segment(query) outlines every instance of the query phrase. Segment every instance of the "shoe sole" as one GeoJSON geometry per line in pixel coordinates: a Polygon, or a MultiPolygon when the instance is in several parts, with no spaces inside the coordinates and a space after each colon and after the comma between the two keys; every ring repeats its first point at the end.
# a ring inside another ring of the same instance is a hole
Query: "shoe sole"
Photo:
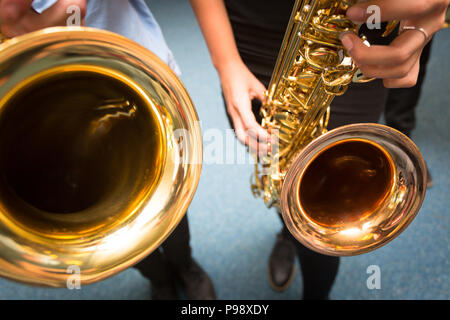
{"type": "Polygon", "coordinates": [[[267,267],[267,271],[268,279],[270,285],[273,290],[277,292],[282,292],[288,289],[289,287],[292,283],[294,279],[296,274],[296,271],[295,262],[292,267],[292,270],[288,280],[287,281],[283,286],[278,286],[272,281],[271,274],[269,268],[270,267],[267,267]]]}

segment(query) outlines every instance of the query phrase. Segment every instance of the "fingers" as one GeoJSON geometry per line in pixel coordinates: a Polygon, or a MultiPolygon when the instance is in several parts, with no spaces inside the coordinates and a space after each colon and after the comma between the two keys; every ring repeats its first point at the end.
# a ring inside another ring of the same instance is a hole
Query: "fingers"
{"type": "Polygon", "coordinates": [[[423,35],[419,32],[405,32],[398,36],[389,46],[373,45],[369,47],[357,36],[355,34],[349,33],[343,35],[341,40],[348,53],[349,53],[354,61],[357,62],[358,66],[365,65],[382,65],[388,67],[397,66],[406,62],[414,55],[423,48],[424,44],[425,44],[423,35]]]}
{"type": "Polygon", "coordinates": [[[259,80],[255,79],[255,83],[254,84],[255,88],[251,88],[250,91],[250,97],[253,98],[251,99],[256,98],[262,102],[264,102],[266,98],[265,94],[266,90],[266,89],[262,83],[259,80]]]}
{"type": "Polygon", "coordinates": [[[13,24],[18,21],[21,17],[29,11],[31,7],[32,0],[2,0],[0,3],[0,20],[4,23],[9,24],[13,24]]]}
{"type": "MultiPolygon", "coordinates": [[[[78,13],[80,22],[83,21],[86,11],[86,0],[59,0],[52,6],[40,14],[30,9],[32,0],[22,0],[18,1],[14,0],[14,4],[13,7],[17,9],[13,15],[8,18],[10,20],[18,14],[18,18],[12,23],[8,23],[2,18],[2,22],[1,29],[3,34],[8,37],[14,37],[22,34],[52,26],[63,26],[67,24],[70,16],[78,13]],[[77,8],[76,11],[68,10],[72,8],[77,8]]],[[[12,0],[1,0],[0,5],[0,9],[9,4],[12,0]]],[[[8,15],[2,11],[1,14],[8,15]]]]}
{"type": "Polygon", "coordinates": [[[358,3],[347,10],[347,17],[353,21],[359,23],[364,23],[377,11],[380,15],[381,21],[388,21],[418,18],[437,10],[440,10],[448,5],[448,0],[398,0],[394,1],[390,0],[371,0],[373,1],[362,2],[358,3]]]}
{"type": "Polygon", "coordinates": [[[236,135],[240,142],[246,145],[254,152],[261,154],[268,152],[268,146],[267,142],[270,138],[269,134],[258,123],[251,109],[250,97],[248,96],[239,101],[233,100],[228,104],[228,112],[232,118],[235,129],[236,135]]]}
{"type": "Polygon", "coordinates": [[[252,109],[252,100],[257,99],[263,102],[265,99],[266,88],[250,71],[241,61],[235,61],[227,65],[227,67],[218,68],[223,92],[227,107],[227,111],[233,122],[236,135],[240,142],[248,146],[252,152],[260,155],[267,154],[270,144],[268,143],[271,139],[270,134],[260,125],[256,119],[252,109]]]}
{"type": "Polygon", "coordinates": [[[415,65],[419,58],[425,43],[423,35],[417,32],[405,32],[398,37],[388,46],[366,46],[355,34],[345,34],[342,38],[342,42],[353,59],[358,66],[365,77],[372,78],[379,78],[388,79],[403,78],[407,76],[415,65]]]}
{"type": "Polygon", "coordinates": [[[265,89],[264,85],[257,80],[254,84],[255,88],[251,88],[249,92],[249,96],[243,104],[247,106],[244,108],[240,108],[239,110],[243,121],[246,126],[247,130],[249,130],[251,135],[254,135],[259,141],[264,142],[269,142],[270,136],[266,130],[262,128],[258,122],[257,122],[252,109],[251,105],[251,101],[255,98],[262,102],[264,102],[266,98],[264,93],[265,89]]]}
{"type": "Polygon", "coordinates": [[[246,129],[239,115],[238,115],[235,110],[232,111],[228,111],[233,121],[236,136],[241,143],[249,147],[250,151],[259,155],[267,154],[268,150],[268,145],[265,143],[260,143],[254,136],[250,135],[250,131],[246,129]]]}
{"type": "Polygon", "coordinates": [[[258,123],[252,110],[252,100],[255,98],[261,100],[265,99],[264,93],[265,89],[263,85],[258,82],[260,84],[254,84],[247,90],[243,89],[242,87],[234,89],[233,93],[226,94],[227,110],[232,119],[235,129],[236,135],[240,142],[248,146],[252,152],[258,153],[259,155],[266,154],[269,150],[268,140],[270,142],[270,136],[266,130],[258,123]]]}
{"type": "Polygon", "coordinates": [[[383,79],[383,83],[386,88],[407,88],[415,86],[417,82],[418,76],[420,69],[420,59],[417,59],[417,60],[413,67],[410,71],[406,76],[402,78],[392,79],[383,79]]]}
{"type": "Polygon", "coordinates": [[[450,0],[372,0],[356,4],[347,10],[347,17],[357,23],[368,22],[372,15],[378,14],[379,21],[387,21],[400,20],[400,34],[389,46],[380,46],[374,45],[370,47],[364,45],[362,41],[354,34],[342,34],[341,42],[366,78],[382,78],[385,86],[390,87],[409,87],[416,84],[419,67],[419,59],[424,46],[436,32],[440,29],[445,18],[445,13],[450,0]],[[405,31],[404,27],[409,27],[405,31]]]}
{"type": "Polygon", "coordinates": [[[238,111],[240,114],[240,118],[241,118],[245,128],[249,135],[253,136],[259,141],[267,141],[269,140],[269,136],[266,130],[263,129],[258,123],[252,111],[250,105],[248,109],[246,106],[238,109],[238,111]]]}
{"type": "Polygon", "coordinates": [[[409,74],[415,65],[421,53],[418,53],[408,61],[397,67],[388,68],[381,66],[373,66],[369,65],[367,66],[361,66],[359,67],[364,76],[368,78],[392,79],[404,78],[409,74]]]}
{"type": "Polygon", "coordinates": [[[81,19],[84,18],[86,11],[86,0],[59,0],[51,7],[43,12],[39,15],[30,14],[30,24],[39,28],[43,28],[51,26],[61,26],[67,24],[67,20],[70,14],[68,9],[73,6],[79,9],[79,13],[81,17],[81,19]]]}

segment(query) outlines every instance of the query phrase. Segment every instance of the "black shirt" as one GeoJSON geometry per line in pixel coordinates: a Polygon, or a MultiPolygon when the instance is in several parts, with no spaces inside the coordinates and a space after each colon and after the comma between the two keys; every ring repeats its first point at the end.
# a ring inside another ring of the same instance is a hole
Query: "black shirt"
{"type": "MultiPolygon", "coordinates": [[[[267,86],[270,80],[276,61],[295,1],[296,0],[224,0],[232,27],[238,50],[244,62],[260,81],[261,81],[267,86]]],[[[399,31],[395,30],[389,38],[381,38],[381,34],[386,24],[383,24],[381,30],[369,30],[363,25],[360,30],[360,34],[366,35],[370,43],[387,44],[393,39],[393,36],[399,31]]]]}
{"type": "Polygon", "coordinates": [[[249,68],[261,81],[267,85],[270,79],[289,20],[295,1],[296,0],[225,0],[225,3],[238,49],[244,62],[249,68]]]}

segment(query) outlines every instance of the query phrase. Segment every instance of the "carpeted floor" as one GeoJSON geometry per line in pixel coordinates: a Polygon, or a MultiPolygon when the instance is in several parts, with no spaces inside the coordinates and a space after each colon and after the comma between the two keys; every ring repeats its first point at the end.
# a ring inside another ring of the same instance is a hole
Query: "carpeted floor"
{"type": "MultiPolygon", "coordinates": [[[[434,178],[434,187],[428,191],[421,211],[410,227],[394,241],[379,250],[361,256],[342,258],[338,276],[331,293],[331,299],[450,299],[450,260],[449,256],[450,194],[450,135],[448,127],[450,120],[448,91],[450,87],[450,30],[442,30],[436,37],[432,50],[432,55],[418,110],[418,125],[413,137],[425,157],[434,178]],[[381,271],[381,288],[369,290],[366,283],[369,276],[366,269],[372,265],[378,265],[381,271]]],[[[198,190],[189,210],[193,253],[213,279],[219,299],[301,299],[302,285],[301,274],[297,263],[297,274],[291,287],[283,293],[273,292],[267,281],[267,260],[276,235],[280,228],[280,221],[274,212],[267,210],[261,200],[252,198],[249,187],[249,178],[253,166],[247,164],[205,164],[198,190]]],[[[228,126],[221,98],[219,82],[188,1],[182,0],[173,1],[156,0],[149,3],[183,72],[182,79],[196,104],[204,132],[209,132],[211,140],[215,129],[226,133],[228,126]]],[[[0,279],[0,299],[150,299],[150,284],[134,269],[129,269],[103,282],[84,287],[79,290],[34,288],[0,279]]],[[[245,153],[245,149],[236,143],[235,155],[245,153]]],[[[212,141],[205,138],[205,148],[212,141]]]]}

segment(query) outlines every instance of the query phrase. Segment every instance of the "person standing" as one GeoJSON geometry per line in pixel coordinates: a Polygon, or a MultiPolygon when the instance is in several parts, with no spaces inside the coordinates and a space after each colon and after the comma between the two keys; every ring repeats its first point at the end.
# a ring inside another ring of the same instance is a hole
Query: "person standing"
{"type": "MultiPolygon", "coordinates": [[[[255,152],[267,152],[270,135],[261,127],[260,107],[270,80],[295,0],[278,1],[274,0],[261,1],[255,0],[190,0],[193,9],[207,44],[213,64],[219,76],[228,119],[239,141],[255,152]]],[[[341,42],[366,77],[378,79],[365,84],[352,84],[344,95],[336,97],[331,105],[330,119],[328,129],[332,129],[347,124],[366,122],[378,122],[385,105],[389,87],[408,87],[415,84],[419,68],[418,59],[424,46],[442,25],[448,0],[427,1],[423,0],[401,0],[392,2],[379,0],[358,3],[347,10],[347,17],[355,23],[362,24],[370,17],[367,9],[371,4],[380,7],[381,21],[401,20],[401,27],[407,25],[411,28],[398,35],[390,45],[378,45],[367,47],[356,34],[343,34],[341,42]]],[[[291,283],[295,273],[294,264],[295,252],[299,258],[303,279],[303,299],[327,299],[338,271],[339,258],[319,254],[305,247],[292,238],[284,223],[269,258],[268,268],[269,282],[275,290],[285,290],[291,283]]]]}

